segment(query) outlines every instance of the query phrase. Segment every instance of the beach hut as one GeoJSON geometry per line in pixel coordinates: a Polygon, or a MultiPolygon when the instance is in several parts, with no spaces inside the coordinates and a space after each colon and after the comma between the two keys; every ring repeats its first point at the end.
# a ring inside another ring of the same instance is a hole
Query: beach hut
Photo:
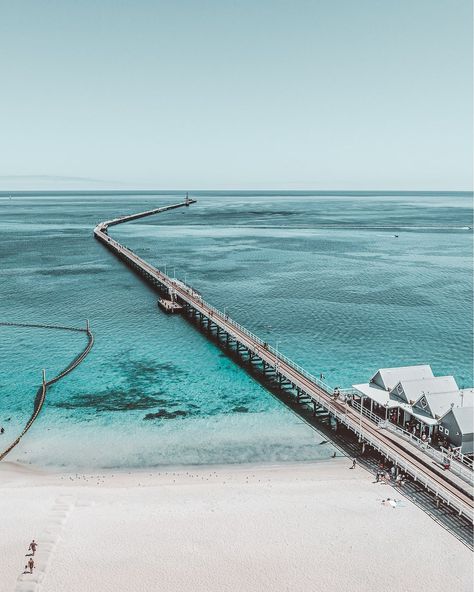
{"type": "Polygon", "coordinates": [[[439,422],[439,431],[450,443],[453,448],[460,448],[462,454],[471,455],[474,453],[473,433],[474,431],[474,407],[453,407],[443,415],[439,422]]]}

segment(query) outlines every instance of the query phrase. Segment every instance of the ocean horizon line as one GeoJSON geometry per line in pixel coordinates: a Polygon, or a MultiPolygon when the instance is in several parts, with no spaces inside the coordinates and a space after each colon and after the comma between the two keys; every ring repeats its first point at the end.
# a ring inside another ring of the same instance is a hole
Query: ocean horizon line
{"type": "Polygon", "coordinates": [[[403,196],[411,196],[420,197],[437,195],[474,196],[473,190],[326,190],[320,189],[316,190],[279,190],[275,189],[263,190],[245,190],[229,189],[223,190],[211,189],[207,190],[203,189],[89,189],[73,189],[9,190],[0,190],[0,198],[19,197],[71,196],[92,195],[102,196],[125,195],[164,195],[181,195],[185,193],[190,193],[196,196],[246,196],[250,195],[261,196],[313,196],[318,197],[327,196],[342,197],[346,196],[355,197],[367,197],[376,196],[380,197],[403,196]]]}

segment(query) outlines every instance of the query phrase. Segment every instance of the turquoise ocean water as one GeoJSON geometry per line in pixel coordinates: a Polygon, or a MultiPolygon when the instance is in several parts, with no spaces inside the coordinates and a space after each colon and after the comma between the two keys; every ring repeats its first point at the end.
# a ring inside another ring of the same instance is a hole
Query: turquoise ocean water
{"type": "MultiPolygon", "coordinates": [[[[368,379],[377,368],[429,362],[437,374],[453,374],[460,386],[472,386],[472,196],[463,194],[389,195],[224,195],[200,193],[196,205],[110,229],[112,235],[151,262],[193,285],[209,301],[249,328],[314,373],[324,373],[330,385],[348,386],[368,379]]],[[[92,237],[92,229],[98,221],[179,201],[178,196],[96,196],[88,194],[72,196],[0,198],[0,320],[81,325],[89,317],[96,340],[93,351],[81,366],[49,391],[46,407],[25,439],[9,458],[27,463],[75,468],[110,467],[141,467],[195,463],[274,462],[324,458],[332,455],[332,447],[284,407],[182,318],[166,316],[156,308],[156,295],[92,237]],[[160,410],[183,413],[172,419],[144,419],[160,410]]],[[[29,415],[42,368],[52,377],[86,344],[84,335],[54,331],[0,327],[0,424],[7,428],[2,443],[13,439],[29,415]]]]}

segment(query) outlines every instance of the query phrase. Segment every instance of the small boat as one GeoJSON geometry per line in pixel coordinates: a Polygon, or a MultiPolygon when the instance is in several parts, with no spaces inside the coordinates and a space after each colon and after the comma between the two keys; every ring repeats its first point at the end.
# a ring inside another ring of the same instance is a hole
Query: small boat
{"type": "Polygon", "coordinates": [[[394,237],[397,238],[400,236],[397,234],[395,234],[394,237]]]}

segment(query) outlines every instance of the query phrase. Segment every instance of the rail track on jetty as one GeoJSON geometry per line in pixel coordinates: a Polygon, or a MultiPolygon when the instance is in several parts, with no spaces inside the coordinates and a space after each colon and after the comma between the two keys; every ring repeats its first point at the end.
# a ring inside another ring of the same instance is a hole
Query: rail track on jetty
{"type": "Polygon", "coordinates": [[[187,199],[183,202],[121,217],[99,223],[94,229],[94,237],[157,291],[172,297],[180,306],[183,315],[203,333],[216,343],[234,359],[238,358],[244,367],[255,377],[256,371],[280,393],[279,398],[294,410],[301,409],[300,415],[310,424],[317,428],[318,415],[332,418],[338,432],[357,437],[356,443],[361,459],[369,451],[390,462],[400,470],[404,471],[424,494],[428,493],[436,508],[442,510],[432,517],[440,519],[442,512],[456,519],[461,533],[458,537],[471,547],[474,506],[472,488],[470,484],[435,463],[421,451],[394,433],[385,429],[381,423],[368,416],[364,408],[334,400],[332,388],[278,351],[224,313],[203,300],[202,296],[185,283],[170,277],[109,236],[108,227],[194,204],[195,200],[187,199]]]}
{"type": "Polygon", "coordinates": [[[0,327],[36,328],[45,329],[50,329],[85,333],[87,336],[87,343],[84,349],[57,375],[50,380],[46,380],[45,372],[43,369],[42,383],[37,392],[34,401],[33,410],[31,415],[18,437],[4,450],[0,454],[0,461],[4,459],[19,443],[34,423],[41,411],[45,402],[48,388],[52,385],[60,380],[74,370],[85,358],[89,353],[93,346],[94,342],[94,337],[90,329],[89,323],[87,320],[86,328],[80,328],[60,325],[16,323],[10,322],[0,322],[0,327]]]}

